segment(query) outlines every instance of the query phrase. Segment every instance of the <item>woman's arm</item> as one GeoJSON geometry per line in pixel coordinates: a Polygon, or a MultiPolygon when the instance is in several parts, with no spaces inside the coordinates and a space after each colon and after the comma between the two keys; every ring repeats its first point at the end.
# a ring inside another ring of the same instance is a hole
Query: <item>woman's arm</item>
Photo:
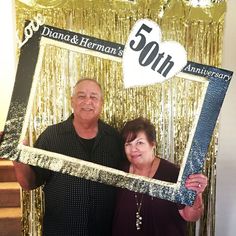
{"type": "Polygon", "coordinates": [[[179,212],[183,219],[184,219],[187,221],[197,221],[201,216],[203,212],[204,208],[203,200],[202,195],[207,185],[207,177],[202,174],[192,174],[194,175],[190,175],[185,184],[186,188],[196,191],[197,194],[194,202],[192,206],[185,206],[183,209],[179,210],[179,212]]]}

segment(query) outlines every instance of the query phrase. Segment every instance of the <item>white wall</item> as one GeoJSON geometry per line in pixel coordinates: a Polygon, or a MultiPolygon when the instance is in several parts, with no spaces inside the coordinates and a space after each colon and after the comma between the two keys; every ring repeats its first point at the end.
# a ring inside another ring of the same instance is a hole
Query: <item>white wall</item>
{"type": "Polygon", "coordinates": [[[1,24],[0,47],[0,131],[4,130],[4,126],[8,110],[10,104],[10,100],[15,79],[16,63],[16,45],[15,21],[14,4],[14,0],[0,0],[0,20],[1,24]]]}
{"type": "Polygon", "coordinates": [[[223,60],[223,68],[234,71],[235,74],[232,79],[222,108],[219,121],[220,126],[219,131],[219,150],[217,158],[217,176],[216,174],[217,181],[216,190],[217,188],[216,201],[216,236],[236,236],[236,0],[228,0],[228,5],[226,15],[224,39],[223,60]]]}

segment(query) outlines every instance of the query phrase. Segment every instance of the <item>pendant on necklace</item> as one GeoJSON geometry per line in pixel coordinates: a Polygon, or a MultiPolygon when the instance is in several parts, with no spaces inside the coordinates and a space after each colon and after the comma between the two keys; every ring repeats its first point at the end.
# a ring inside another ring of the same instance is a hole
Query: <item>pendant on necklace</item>
{"type": "Polygon", "coordinates": [[[140,213],[141,211],[143,199],[143,194],[142,194],[140,202],[138,200],[138,195],[135,193],[134,195],[136,203],[137,210],[136,213],[136,229],[139,230],[141,229],[142,221],[142,217],[140,213]]]}
{"type": "Polygon", "coordinates": [[[139,230],[141,229],[142,219],[142,218],[139,212],[137,210],[136,215],[136,229],[139,230]]]}

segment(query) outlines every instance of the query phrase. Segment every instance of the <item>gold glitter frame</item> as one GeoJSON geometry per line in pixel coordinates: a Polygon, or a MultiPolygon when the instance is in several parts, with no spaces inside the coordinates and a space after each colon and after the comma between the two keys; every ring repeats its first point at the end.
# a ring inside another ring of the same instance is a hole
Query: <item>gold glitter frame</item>
{"type": "MultiPolygon", "coordinates": [[[[4,139],[1,145],[0,155],[11,160],[16,160],[20,162],[45,168],[83,178],[115,186],[129,189],[133,191],[149,194],[151,196],[157,197],[180,203],[191,205],[195,197],[195,192],[187,190],[184,186],[185,180],[189,174],[200,172],[203,166],[204,160],[219,113],[230,81],[232,76],[232,72],[225,70],[192,62],[188,62],[185,68],[177,76],[182,78],[200,82],[204,84],[204,90],[194,123],[189,137],[182,163],[179,176],[176,183],[171,183],[148,178],[131,174],[125,172],[67,156],[23,145],[22,142],[26,135],[31,113],[38,80],[42,64],[45,46],[50,45],[77,52],[121,62],[122,58],[119,54],[111,54],[76,45],[70,41],[43,35],[43,28],[48,26],[43,25],[28,38],[26,43],[22,46],[18,66],[15,85],[5,127],[5,134],[4,139]]],[[[123,45],[110,42],[69,31],[56,28],[50,26],[53,31],[76,38],[85,37],[92,41],[102,45],[108,45],[114,49],[123,48],[123,45]]]]}

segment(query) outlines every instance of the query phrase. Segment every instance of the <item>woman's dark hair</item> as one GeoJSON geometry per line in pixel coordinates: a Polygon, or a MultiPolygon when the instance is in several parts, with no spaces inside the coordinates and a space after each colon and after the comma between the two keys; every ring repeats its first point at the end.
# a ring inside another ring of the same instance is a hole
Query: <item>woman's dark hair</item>
{"type": "Polygon", "coordinates": [[[135,119],[130,121],[128,121],[126,122],[122,130],[121,129],[121,134],[124,141],[125,142],[130,142],[134,140],[139,132],[144,132],[146,135],[149,142],[149,143],[156,142],[156,132],[155,127],[149,120],[142,117],[139,117],[135,119]]]}

